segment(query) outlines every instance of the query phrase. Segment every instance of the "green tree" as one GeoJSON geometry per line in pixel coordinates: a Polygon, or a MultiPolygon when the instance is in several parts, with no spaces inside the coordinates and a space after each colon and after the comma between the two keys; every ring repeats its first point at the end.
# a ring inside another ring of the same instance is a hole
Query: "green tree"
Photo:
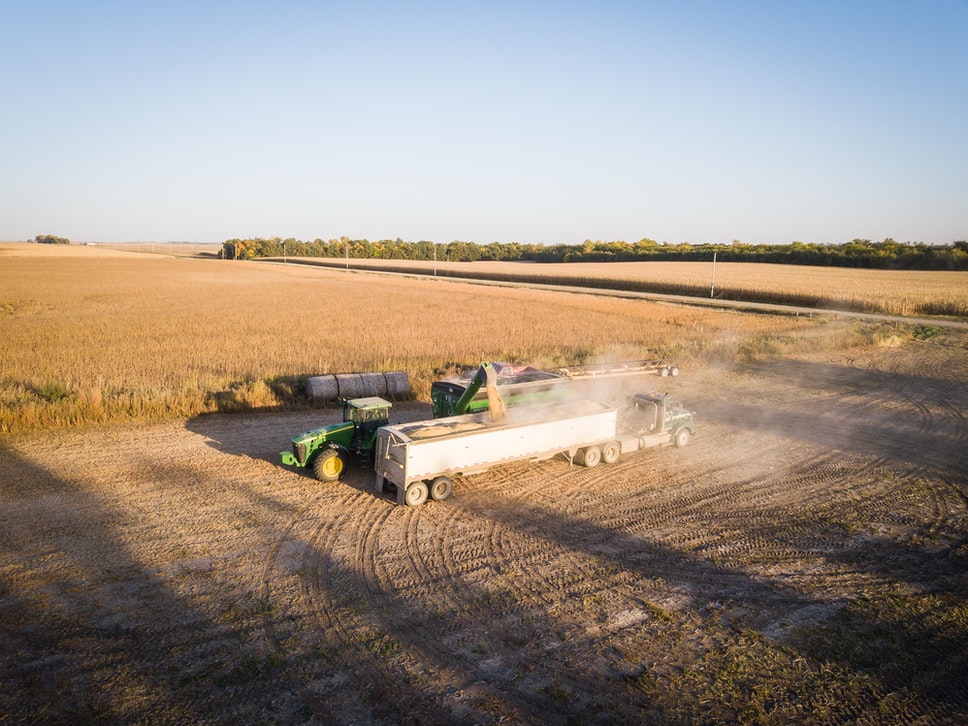
{"type": "Polygon", "coordinates": [[[71,244],[69,239],[52,235],[39,235],[35,237],[35,242],[41,244],[63,244],[67,245],[71,244]]]}

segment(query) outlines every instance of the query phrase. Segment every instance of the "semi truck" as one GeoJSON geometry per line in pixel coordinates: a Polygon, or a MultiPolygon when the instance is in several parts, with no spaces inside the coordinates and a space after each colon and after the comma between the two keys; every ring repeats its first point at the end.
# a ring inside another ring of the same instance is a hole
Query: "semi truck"
{"type": "Polygon", "coordinates": [[[541,460],[564,454],[570,462],[592,467],[602,463],[614,463],[625,453],[647,447],[669,444],[685,446],[695,431],[693,415],[666,394],[640,393],[630,397],[625,406],[617,407],[590,400],[555,403],[549,406],[528,406],[512,409],[499,421],[491,420],[487,412],[381,427],[376,432],[373,461],[376,491],[395,490],[397,503],[417,507],[430,499],[442,501],[452,494],[454,476],[478,473],[497,465],[523,460],[541,460]]]}

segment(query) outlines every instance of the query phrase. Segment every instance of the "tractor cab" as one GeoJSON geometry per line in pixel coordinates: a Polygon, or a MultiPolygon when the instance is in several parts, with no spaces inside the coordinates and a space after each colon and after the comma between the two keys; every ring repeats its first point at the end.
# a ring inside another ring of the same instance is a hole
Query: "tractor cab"
{"type": "Polygon", "coordinates": [[[343,399],[342,403],[343,411],[343,421],[353,423],[354,431],[349,447],[352,451],[358,455],[364,463],[368,460],[377,428],[388,424],[391,403],[379,397],[369,397],[354,399],[343,399]]]}

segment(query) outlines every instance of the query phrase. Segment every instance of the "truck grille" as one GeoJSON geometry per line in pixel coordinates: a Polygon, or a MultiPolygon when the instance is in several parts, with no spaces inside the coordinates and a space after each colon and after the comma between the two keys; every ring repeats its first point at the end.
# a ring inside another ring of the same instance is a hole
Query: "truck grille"
{"type": "Polygon", "coordinates": [[[294,443],[293,446],[293,452],[298,462],[302,463],[305,459],[306,453],[306,445],[294,443]]]}

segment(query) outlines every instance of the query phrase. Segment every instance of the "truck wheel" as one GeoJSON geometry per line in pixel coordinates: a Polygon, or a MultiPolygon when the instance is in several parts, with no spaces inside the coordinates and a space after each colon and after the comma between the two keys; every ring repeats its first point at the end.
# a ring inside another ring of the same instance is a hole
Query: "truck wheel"
{"type": "Polygon", "coordinates": [[[618,460],[621,454],[621,446],[615,442],[610,442],[603,447],[601,456],[602,460],[605,464],[613,464],[618,460]]]}
{"type": "Polygon", "coordinates": [[[427,501],[429,492],[427,484],[421,481],[414,483],[406,489],[405,497],[405,501],[408,506],[416,507],[422,505],[427,501]]]}
{"type": "Polygon", "coordinates": [[[688,444],[692,434],[688,428],[682,427],[674,435],[674,442],[676,446],[680,448],[685,446],[688,444]]]}
{"type": "Polygon", "coordinates": [[[445,500],[451,496],[453,485],[452,480],[445,476],[441,476],[434,479],[431,483],[429,493],[431,498],[436,501],[441,501],[445,500]]]}
{"type": "Polygon", "coordinates": [[[345,463],[339,452],[335,449],[329,449],[320,453],[317,457],[313,466],[317,479],[329,482],[338,480],[341,476],[345,468],[345,463]]]}
{"type": "Polygon", "coordinates": [[[584,449],[582,453],[582,463],[585,467],[590,468],[595,467],[601,461],[602,457],[601,450],[596,446],[591,446],[584,449]]]}

